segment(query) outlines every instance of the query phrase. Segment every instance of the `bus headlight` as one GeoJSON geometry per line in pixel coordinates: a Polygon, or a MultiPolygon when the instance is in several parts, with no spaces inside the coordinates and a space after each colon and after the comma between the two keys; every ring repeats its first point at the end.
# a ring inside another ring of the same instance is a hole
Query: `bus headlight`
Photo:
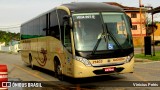
{"type": "Polygon", "coordinates": [[[75,59],[76,60],[81,62],[85,65],[87,66],[91,66],[91,64],[87,59],[82,57],[76,56],[75,59]]]}
{"type": "Polygon", "coordinates": [[[131,54],[127,56],[126,61],[126,63],[130,62],[134,55],[132,52],[131,54]]]}

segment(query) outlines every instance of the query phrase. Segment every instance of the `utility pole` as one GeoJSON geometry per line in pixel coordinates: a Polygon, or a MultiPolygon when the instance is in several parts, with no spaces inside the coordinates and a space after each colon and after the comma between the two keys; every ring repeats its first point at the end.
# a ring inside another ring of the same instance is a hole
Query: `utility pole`
{"type": "Polygon", "coordinates": [[[141,43],[141,53],[143,53],[143,41],[142,28],[142,14],[141,16],[142,12],[142,8],[140,7],[142,7],[141,0],[139,0],[140,13],[140,31],[141,43]]]}
{"type": "MultiPolygon", "coordinates": [[[[154,34],[154,27],[153,16],[153,12],[151,13],[152,17],[152,27],[153,39],[152,37],[153,41],[153,56],[155,56],[155,47],[154,34]]],[[[153,10],[153,7],[151,7],[151,10],[153,10]]]]}

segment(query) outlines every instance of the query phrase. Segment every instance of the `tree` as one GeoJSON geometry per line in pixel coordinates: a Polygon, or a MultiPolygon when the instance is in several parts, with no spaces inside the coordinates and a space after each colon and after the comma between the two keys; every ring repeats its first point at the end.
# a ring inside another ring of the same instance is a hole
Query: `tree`
{"type": "Polygon", "coordinates": [[[5,42],[7,46],[8,44],[9,46],[9,42],[14,39],[15,40],[19,41],[20,39],[20,33],[14,33],[3,31],[0,30],[0,42],[5,42]]]}

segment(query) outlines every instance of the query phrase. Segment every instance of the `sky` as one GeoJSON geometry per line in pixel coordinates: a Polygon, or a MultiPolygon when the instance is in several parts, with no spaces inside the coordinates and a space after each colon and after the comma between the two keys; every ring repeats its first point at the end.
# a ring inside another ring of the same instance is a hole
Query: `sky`
{"type": "MultiPolygon", "coordinates": [[[[20,32],[20,25],[25,22],[29,20],[34,17],[38,16],[38,15],[47,11],[55,7],[65,3],[76,2],[95,2],[116,2],[121,4],[125,6],[135,7],[139,7],[139,0],[0,0],[0,30],[10,31],[11,32],[20,32]]],[[[143,5],[147,6],[149,5],[153,7],[154,8],[160,6],[160,1],[158,0],[141,0],[143,5]]]]}

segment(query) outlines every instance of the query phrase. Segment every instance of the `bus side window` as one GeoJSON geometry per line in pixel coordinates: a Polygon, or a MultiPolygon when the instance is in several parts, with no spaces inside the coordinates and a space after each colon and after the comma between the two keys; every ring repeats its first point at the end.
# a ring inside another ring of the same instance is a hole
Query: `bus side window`
{"type": "Polygon", "coordinates": [[[58,39],[60,39],[59,26],[58,25],[56,26],[50,27],[49,34],[49,35],[54,37],[58,39]]]}
{"type": "Polygon", "coordinates": [[[70,29],[67,21],[64,21],[64,36],[63,43],[67,50],[71,52],[71,42],[70,29]]]}
{"type": "Polygon", "coordinates": [[[52,11],[49,15],[50,15],[50,22],[49,31],[49,35],[54,37],[58,39],[60,39],[60,31],[59,27],[58,22],[56,11],[52,11]]]}

